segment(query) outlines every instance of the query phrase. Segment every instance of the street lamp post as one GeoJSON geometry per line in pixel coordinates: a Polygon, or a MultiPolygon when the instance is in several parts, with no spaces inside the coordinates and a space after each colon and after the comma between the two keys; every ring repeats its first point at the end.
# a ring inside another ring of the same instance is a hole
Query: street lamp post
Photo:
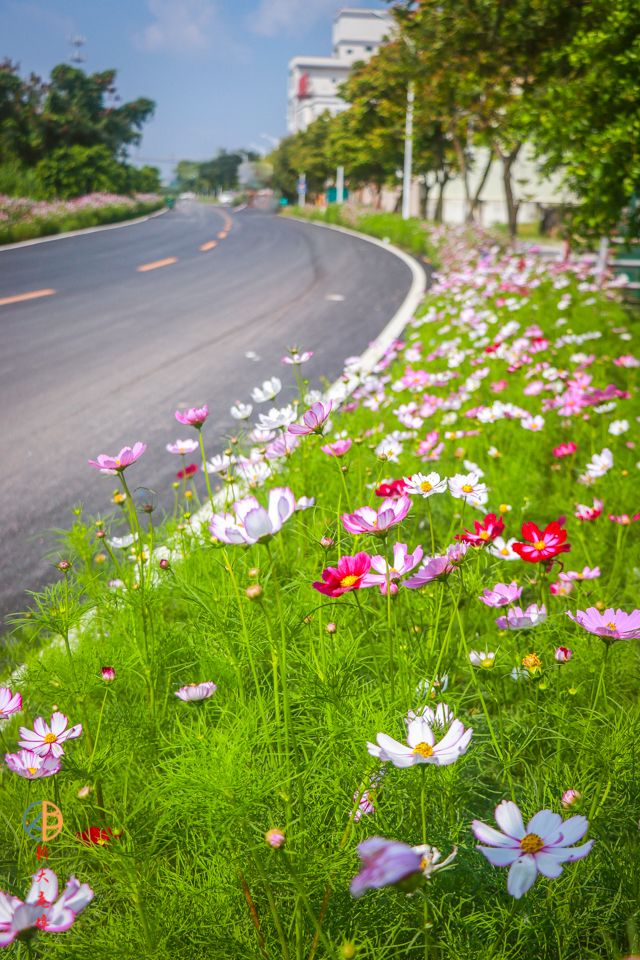
{"type": "Polygon", "coordinates": [[[413,154],[413,122],[414,100],[415,97],[413,81],[410,81],[407,88],[407,100],[405,124],[405,137],[402,198],[402,219],[407,220],[410,216],[410,207],[412,172],[413,154]]]}

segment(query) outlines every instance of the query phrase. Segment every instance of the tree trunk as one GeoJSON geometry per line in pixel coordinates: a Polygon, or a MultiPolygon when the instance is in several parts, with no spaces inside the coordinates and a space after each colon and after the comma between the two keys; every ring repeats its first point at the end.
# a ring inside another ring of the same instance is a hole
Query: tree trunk
{"type": "Polygon", "coordinates": [[[503,183],[508,222],[508,229],[510,241],[513,242],[517,235],[517,220],[520,203],[514,196],[511,171],[523,144],[519,143],[509,154],[499,153],[503,164],[503,183]]]}
{"type": "Polygon", "coordinates": [[[470,206],[470,194],[468,168],[466,157],[463,147],[458,137],[452,133],[452,140],[459,166],[459,170],[463,183],[465,200],[464,219],[466,222],[470,206]]]}
{"type": "Polygon", "coordinates": [[[476,219],[476,214],[478,210],[482,193],[486,184],[492,165],[494,158],[494,152],[491,147],[486,165],[483,172],[479,183],[471,202],[469,213],[467,218],[467,222],[474,222],[476,219]]]}
{"type": "Polygon", "coordinates": [[[438,182],[439,188],[435,212],[434,213],[434,221],[440,225],[443,221],[444,191],[447,183],[450,178],[448,173],[444,171],[442,179],[438,182]]]}

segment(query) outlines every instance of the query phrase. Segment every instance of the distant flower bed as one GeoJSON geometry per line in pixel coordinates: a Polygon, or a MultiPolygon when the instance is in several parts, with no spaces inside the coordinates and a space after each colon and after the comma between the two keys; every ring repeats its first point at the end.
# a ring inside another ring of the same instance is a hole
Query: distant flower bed
{"type": "Polygon", "coordinates": [[[17,198],[0,195],[0,243],[10,243],[128,219],[149,213],[163,206],[163,198],[154,194],[136,194],[129,196],[106,193],[94,193],[68,200],[52,201],[41,201],[28,198],[17,198]]]}

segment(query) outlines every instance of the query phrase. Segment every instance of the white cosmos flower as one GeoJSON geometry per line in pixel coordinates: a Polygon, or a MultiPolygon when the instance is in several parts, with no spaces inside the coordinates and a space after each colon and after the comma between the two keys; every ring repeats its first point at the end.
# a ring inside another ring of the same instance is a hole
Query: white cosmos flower
{"type": "Polygon", "coordinates": [[[452,764],[467,751],[473,731],[471,728],[465,729],[462,723],[455,718],[441,740],[437,741],[429,717],[418,716],[407,724],[407,744],[400,743],[384,733],[377,733],[377,744],[367,743],[368,753],[384,762],[391,762],[395,767],[404,768],[419,764],[431,764],[443,766],[452,764]]]}
{"type": "Polygon", "coordinates": [[[248,419],[251,415],[253,408],[251,404],[238,403],[231,406],[230,411],[232,417],[237,420],[243,420],[248,419]]]}
{"type": "Polygon", "coordinates": [[[401,442],[392,437],[387,437],[379,443],[375,450],[376,455],[379,457],[383,457],[390,462],[397,463],[403,450],[403,446],[401,442]]]}
{"type": "Polygon", "coordinates": [[[469,653],[469,659],[472,665],[484,669],[490,669],[494,666],[496,653],[492,651],[486,651],[482,652],[471,650],[469,653]]]}
{"type": "Polygon", "coordinates": [[[545,421],[543,417],[539,415],[536,416],[523,418],[521,421],[522,428],[533,432],[537,432],[543,429],[545,421]]]}
{"type": "Polygon", "coordinates": [[[260,414],[258,426],[263,430],[269,431],[274,429],[287,427],[296,420],[297,416],[295,408],[289,404],[282,408],[271,408],[267,414],[260,414]]]}
{"type": "Polygon", "coordinates": [[[192,439],[185,440],[177,440],[173,443],[167,444],[166,448],[169,453],[184,456],[193,453],[198,449],[199,445],[197,441],[192,439]]]}
{"type": "Polygon", "coordinates": [[[608,429],[609,434],[614,436],[618,436],[628,431],[629,427],[629,422],[625,418],[620,420],[616,420],[611,422],[608,429]]]}
{"type": "Polygon", "coordinates": [[[586,475],[594,479],[605,475],[613,467],[613,454],[608,448],[604,448],[600,454],[594,454],[591,460],[586,467],[586,475]]]}
{"type": "Polygon", "coordinates": [[[282,383],[276,376],[264,381],[261,387],[254,388],[251,393],[251,397],[254,403],[263,403],[274,399],[278,395],[282,388],[282,383]]]}
{"type": "Polygon", "coordinates": [[[445,492],[447,488],[447,482],[446,478],[442,479],[438,473],[434,472],[425,475],[421,473],[413,474],[411,478],[404,478],[404,483],[406,488],[406,492],[413,495],[417,494],[425,498],[427,498],[435,494],[440,494],[445,492]]]}
{"type": "Polygon", "coordinates": [[[206,464],[207,473],[218,474],[226,473],[231,465],[236,461],[236,457],[231,457],[226,454],[213,456],[206,464]]]}
{"type": "Polygon", "coordinates": [[[521,559],[517,553],[513,549],[514,543],[518,542],[516,537],[506,540],[501,537],[496,537],[492,543],[487,548],[490,553],[495,556],[505,560],[517,560],[521,559]]]}
{"type": "Polygon", "coordinates": [[[449,489],[452,496],[457,499],[461,499],[474,506],[483,506],[488,500],[488,491],[486,486],[474,472],[467,474],[457,474],[448,480],[449,489]]]}

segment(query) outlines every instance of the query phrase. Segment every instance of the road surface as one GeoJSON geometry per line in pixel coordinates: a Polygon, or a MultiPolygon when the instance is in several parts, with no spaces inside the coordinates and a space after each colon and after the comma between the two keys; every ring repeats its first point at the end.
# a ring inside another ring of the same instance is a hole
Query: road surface
{"type": "Polygon", "coordinates": [[[102,476],[87,465],[87,459],[143,439],[149,446],[144,456],[128,473],[130,484],[153,487],[169,500],[179,458],[166,453],[165,444],[195,434],[175,421],[173,412],[181,405],[209,404],[210,416],[205,432],[209,456],[220,450],[220,437],[233,431],[229,407],[234,401],[248,401],[251,388],[274,374],[291,383],[291,368],[279,363],[290,344],[315,352],[303,371],[314,380],[339,376],[344,358],[362,351],[393,315],[411,286],[411,270],[396,257],[359,239],[250,209],[237,213],[189,201],[170,212],[140,224],[0,252],[0,325],[2,333],[0,399],[3,421],[3,454],[0,475],[0,519],[4,545],[3,575],[0,581],[0,615],[26,608],[25,589],[37,589],[53,577],[52,563],[61,556],[51,530],[71,526],[71,506],[82,501],[89,515],[107,514],[115,478],[102,476]]]}

